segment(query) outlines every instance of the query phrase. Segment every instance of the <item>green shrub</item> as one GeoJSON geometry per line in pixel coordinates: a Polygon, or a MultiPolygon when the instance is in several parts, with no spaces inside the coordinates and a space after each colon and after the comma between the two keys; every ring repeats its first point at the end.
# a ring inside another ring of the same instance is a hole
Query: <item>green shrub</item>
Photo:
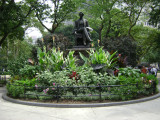
{"type": "Polygon", "coordinates": [[[36,80],[36,78],[33,78],[33,79],[19,80],[18,79],[15,83],[18,85],[23,85],[31,87],[35,86],[36,80]]]}
{"type": "Polygon", "coordinates": [[[2,79],[1,81],[0,79],[0,85],[2,86],[6,84],[7,82],[7,81],[2,79]]]}
{"type": "Polygon", "coordinates": [[[122,76],[121,75],[128,77],[140,77],[140,70],[138,69],[133,69],[130,67],[126,67],[128,68],[119,68],[118,76],[122,76]]]}
{"type": "Polygon", "coordinates": [[[8,95],[15,98],[19,98],[23,96],[24,94],[24,86],[19,86],[16,84],[7,84],[7,87],[8,95]]]}
{"type": "Polygon", "coordinates": [[[13,80],[15,81],[11,83],[11,82],[7,84],[7,87],[8,95],[12,97],[17,98],[24,97],[24,92],[26,92],[28,88],[28,86],[30,91],[34,91],[35,89],[35,81],[36,83],[35,79],[34,77],[34,79],[26,80],[13,80]]]}
{"type": "Polygon", "coordinates": [[[22,68],[23,68],[24,65],[26,65],[26,59],[22,57],[23,58],[19,58],[12,60],[11,59],[8,63],[8,68],[7,68],[10,75],[15,76],[15,75],[19,75],[20,72],[18,71],[22,68]]]}
{"type": "Polygon", "coordinates": [[[22,68],[20,69],[20,73],[19,73],[22,78],[29,78],[30,79],[35,77],[36,73],[38,73],[39,69],[38,70],[38,66],[26,65],[25,64],[24,68],[22,68]]]}

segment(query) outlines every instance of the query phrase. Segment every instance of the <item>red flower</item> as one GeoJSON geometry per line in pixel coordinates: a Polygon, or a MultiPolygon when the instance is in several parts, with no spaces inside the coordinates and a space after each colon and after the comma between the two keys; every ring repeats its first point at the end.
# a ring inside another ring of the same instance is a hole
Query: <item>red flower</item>
{"type": "Polygon", "coordinates": [[[117,68],[114,72],[114,75],[117,76],[118,76],[118,74],[119,70],[117,68]]]}
{"type": "Polygon", "coordinates": [[[72,70],[72,74],[68,76],[71,78],[69,79],[75,79],[77,83],[77,80],[79,80],[79,77],[77,73],[73,71],[72,70]]]}

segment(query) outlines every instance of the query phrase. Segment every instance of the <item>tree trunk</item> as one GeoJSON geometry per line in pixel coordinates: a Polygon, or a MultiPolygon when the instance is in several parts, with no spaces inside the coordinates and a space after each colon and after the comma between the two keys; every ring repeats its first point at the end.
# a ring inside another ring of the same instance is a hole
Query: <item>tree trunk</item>
{"type": "Polygon", "coordinates": [[[102,31],[104,27],[104,25],[103,20],[99,29],[99,33],[98,31],[99,35],[99,38],[100,42],[99,44],[101,47],[102,43],[102,31]]]}
{"type": "Polygon", "coordinates": [[[1,46],[7,37],[8,35],[8,33],[5,33],[3,37],[1,38],[0,42],[0,46],[1,46]]]}
{"type": "Polygon", "coordinates": [[[107,38],[111,28],[111,19],[109,20],[109,24],[106,34],[106,38],[107,38]]]}
{"type": "Polygon", "coordinates": [[[101,40],[102,40],[101,34],[102,30],[99,30],[99,37],[100,43],[99,42],[100,47],[102,44],[101,40]]]}

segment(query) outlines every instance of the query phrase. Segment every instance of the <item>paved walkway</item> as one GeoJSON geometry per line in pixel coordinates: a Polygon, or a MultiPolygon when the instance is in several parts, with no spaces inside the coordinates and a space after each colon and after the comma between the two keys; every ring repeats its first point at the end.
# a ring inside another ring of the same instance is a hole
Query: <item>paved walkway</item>
{"type": "MultiPolygon", "coordinates": [[[[40,107],[23,105],[11,103],[6,101],[2,99],[2,92],[4,92],[2,88],[0,88],[0,120],[160,120],[160,98],[153,100],[141,103],[117,106],[104,107],[90,108],[54,108],[40,107]]],[[[160,78],[160,74],[158,74],[159,79],[160,78]]]]}

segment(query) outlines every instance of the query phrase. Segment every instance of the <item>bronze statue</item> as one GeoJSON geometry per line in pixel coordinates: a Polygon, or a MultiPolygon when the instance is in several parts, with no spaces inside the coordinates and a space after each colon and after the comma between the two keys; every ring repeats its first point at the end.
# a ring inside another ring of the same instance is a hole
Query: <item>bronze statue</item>
{"type": "Polygon", "coordinates": [[[86,19],[83,19],[84,14],[81,12],[79,14],[80,17],[79,20],[75,21],[75,27],[74,31],[76,39],[76,46],[83,46],[90,47],[90,44],[92,41],[90,37],[90,35],[89,31],[92,31],[92,28],[89,27],[88,22],[86,19]]]}

